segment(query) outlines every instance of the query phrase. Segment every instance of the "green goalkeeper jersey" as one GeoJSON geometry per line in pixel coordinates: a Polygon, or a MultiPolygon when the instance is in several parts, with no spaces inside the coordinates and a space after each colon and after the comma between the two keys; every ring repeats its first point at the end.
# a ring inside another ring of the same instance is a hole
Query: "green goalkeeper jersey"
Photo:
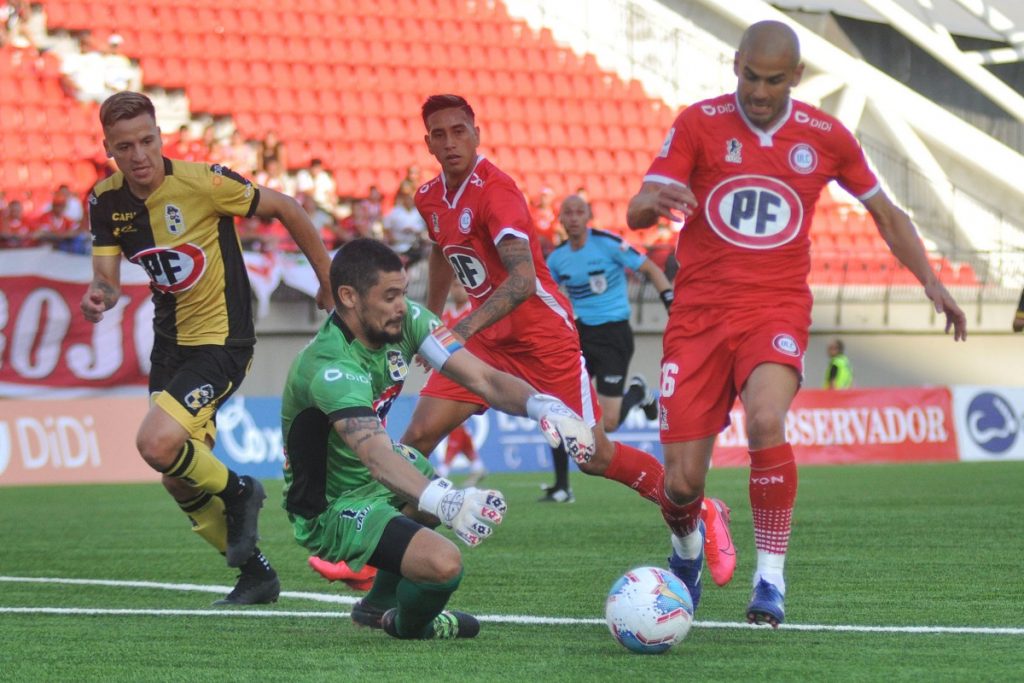
{"type": "Polygon", "coordinates": [[[291,513],[307,518],[314,518],[327,507],[328,501],[373,481],[368,469],[335,432],[333,425],[339,419],[376,416],[383,424],[394,400],[400,393],[413,356],[419,353],[437,369],[461,346],[431,311],[409,300],[401,342],[384,344],[380,349],[368,349],[357,339],[336,314],[332,314],[323,324],[314,338],[301,352],[290,367],[282,400],[282,436],[285,453],[284,478],[284,507],[291,513]]]}

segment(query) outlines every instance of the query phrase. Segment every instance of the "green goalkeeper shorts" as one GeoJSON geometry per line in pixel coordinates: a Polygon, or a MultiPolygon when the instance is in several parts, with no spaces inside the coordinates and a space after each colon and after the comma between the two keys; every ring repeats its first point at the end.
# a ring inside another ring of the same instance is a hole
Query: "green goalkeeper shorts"
{"type": "MultiPolygon", "coordinates": [[[[362,569],[377,548],[385,528],[392,519],[403,514],[400,510],[406,503],[384,485],[377,482],[371,482],[347,492],[341,496],[330,501],[327,508],[316,518],[308,519],[294,515],[290,515],[296,540],[312,554],[330,562],[345,561],[354,572],[362,569]]],[[[434,477],[434,470],[428,459],[409,448],[404,454],[419,471],[429,478],[434,477]]]]}

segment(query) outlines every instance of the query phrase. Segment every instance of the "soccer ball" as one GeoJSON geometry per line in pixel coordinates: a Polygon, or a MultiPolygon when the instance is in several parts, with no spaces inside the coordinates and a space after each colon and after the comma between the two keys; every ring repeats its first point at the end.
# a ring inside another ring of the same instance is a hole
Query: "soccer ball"
{"type": "Polygon", "coordinates": [[[631,652],[643,654],[656,654],[664,652],[685,638],[691,627],[694,609],[692,599],[685,585],[673,573],[660,568],[647,566],[632,569],[616,581],[609,592],[606,602],[606,622],[614,638],[631,652]]]}

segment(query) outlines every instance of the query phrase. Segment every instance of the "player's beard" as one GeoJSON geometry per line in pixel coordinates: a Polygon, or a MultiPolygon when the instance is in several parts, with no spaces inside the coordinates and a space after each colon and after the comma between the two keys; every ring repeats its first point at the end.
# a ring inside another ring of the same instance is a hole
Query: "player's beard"
{"type": "Polygon", "coordinates": [[[394,333],[388,333],[385,329],[373,330],[368,329],[365,334],[370,342],[375,345],[382,346],[388,344],[393,344],[401,342],[403,338],[402,332],[394,333]]]}
{"type": "Polygon", "coordinates": [[[400,320],[398,331],[394,333],[388,332],[387,328],[383,326],[377,327],[367,324],[365,320],[363,325],[367,339],[372,345],[381,346],[388,344],[395,344],[401,342],[403,338],[403,332],[400,320]]]}

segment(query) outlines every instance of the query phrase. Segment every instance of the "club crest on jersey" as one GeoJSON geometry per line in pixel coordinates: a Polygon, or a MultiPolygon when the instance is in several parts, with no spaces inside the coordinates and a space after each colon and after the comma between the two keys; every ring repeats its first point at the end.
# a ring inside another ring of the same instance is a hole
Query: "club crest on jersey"
{"type": "Polygon", "coordinates": [[[818,156],[814,148],[805,143],[797,143],[790,151],[788,158],[791,168],[798,173],[805,174],[812,173],[816,168],[818,164],[818,156]]]}
{"type": "Polygon", "coordinates": [[[185,396],[184,401],[187,407],[193,412],[197,412],[203,407],[209,404],[214,398],[214,390],[211,384],[205,384],[192,390],[185,396]]]}
{"type": "Polygon", "coordinates": [[[800,357],[800,350],[798,344],[791,335],[785,334],[779,334],[774,337],[772,341],[772,345],[775,350],[783,354],[793,357],[800,357]]]}
{"type": "Polygon", "coordinates": [[[473,215],[472,210],[468,208],[464,208],[459,217],[459,223],[458,227],[460,232],[467,235],[470,232],[473,215]]]}
{"type": "Polygon", "coordinates": [[[179,235],[185,231],[185,222],[181,210],[173,204],[167,204],[165,207],[165,220],[167,231],[174,235],[179,235]]]}
{"type": "Polygon", "coordinates": [[[387,360],[387,368],[390,378],[395,382],[403,382],[408,372],[408,367],[400,350],[393,349],[389,349],[386,356],[387,360]]]}
{"type": "Polygon", "coordinates": [[[608,289],[608,283],[604,272],[589,273],[589,281],[591,292],[595,294],[602,294],[608,289]]]}
{"type": "Polygon", "coordinates": [[[725,162],[736,164],[742,163],[742,145],[737,138],[730,138],[726,144],[726,149],[725,162]]]}
{"type": "Polygon", "coordinates": [[[749,249],[772,249],[783,245],[795,239],[799,233],[803,222],[803,208],[799,196],[790,186],[778,179],[759,175],[741,175],[728,178],[714,187],[708,195],[704,209],[706,221],[716,234],[730,244],[749,249]]]}

